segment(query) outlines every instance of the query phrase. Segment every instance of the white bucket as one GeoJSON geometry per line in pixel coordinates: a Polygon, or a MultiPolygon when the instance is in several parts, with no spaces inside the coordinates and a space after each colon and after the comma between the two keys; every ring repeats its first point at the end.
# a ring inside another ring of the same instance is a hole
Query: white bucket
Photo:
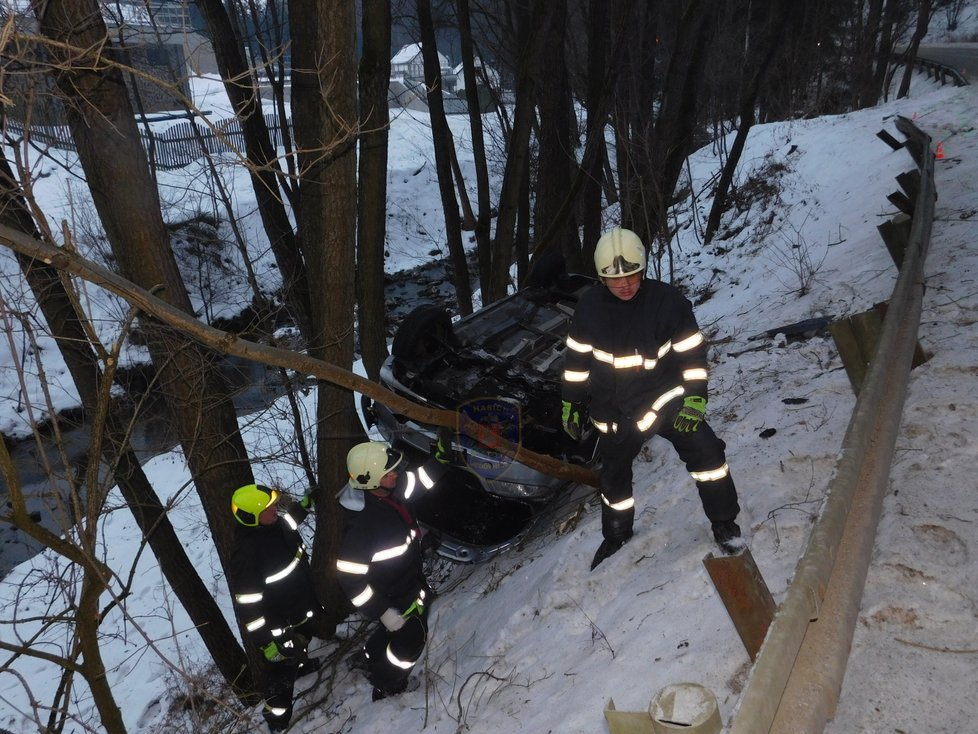
{"type": "Polygon", "coordinates": [[[649,713],[652,720],[652,729],[655,734],[673,734],[680,732],[687,734],[719,734],[722,728],[716,697],[709,689],[694,683],[679,683],[670,685],[660,691],[650,704],[649,713]]]}

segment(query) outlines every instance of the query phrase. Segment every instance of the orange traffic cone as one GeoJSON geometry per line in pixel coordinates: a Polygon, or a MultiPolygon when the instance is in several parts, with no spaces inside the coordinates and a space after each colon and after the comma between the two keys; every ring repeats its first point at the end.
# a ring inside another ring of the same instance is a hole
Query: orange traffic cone
{"type": "Polygon", "coordinates": [[[935,157],[938,161],[944,159],[944,155],[943,144],[942,142],[938,142],[935,153],[935,157]]]}

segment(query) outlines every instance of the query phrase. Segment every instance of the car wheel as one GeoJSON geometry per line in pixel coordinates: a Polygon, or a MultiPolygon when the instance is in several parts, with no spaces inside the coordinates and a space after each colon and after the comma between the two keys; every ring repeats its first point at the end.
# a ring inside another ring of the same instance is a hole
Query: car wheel
{"type": "Polygon", "coordinates": [[[449,314],[443,307],[432,304],[416,307],[403,319],[395,334],[391,348],[392,356],[396,359],[407,361],[414,361],[443,352],[447,349],[454,350],[460,346],[453,330],[449,314]]]}

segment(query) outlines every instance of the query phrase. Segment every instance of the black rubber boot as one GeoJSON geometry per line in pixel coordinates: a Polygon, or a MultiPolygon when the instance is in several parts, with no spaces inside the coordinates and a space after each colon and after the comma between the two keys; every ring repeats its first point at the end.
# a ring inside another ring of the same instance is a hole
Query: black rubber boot
{"type": "Polygon", "coordinates": [[[633,533],[632,529],[634,518],[634,507],[626,510],[614,510],[604,503],[602,509],[602,531],[604,539],[593,557],[590,568],[592,572],[601,562],[615,553],[631,538],[633,533]]]}
{"type": "Polygon", "coordinates": [[[737,523],[733,520],[712,523],[712,529],[714,537],[718,545],[723,552],[729,555],[734,555],[742,551],[746,548],[746,542],[741,536],[741,531],[737,523]]]}
{"type": "Polygon", "coordinates": [[[628,537],[612,539],[604,539],[594,555],[590,566],[590,570],[594,570],[601,562],[615,553],[624,545],[631,536],[630,533],[628,537]]]}

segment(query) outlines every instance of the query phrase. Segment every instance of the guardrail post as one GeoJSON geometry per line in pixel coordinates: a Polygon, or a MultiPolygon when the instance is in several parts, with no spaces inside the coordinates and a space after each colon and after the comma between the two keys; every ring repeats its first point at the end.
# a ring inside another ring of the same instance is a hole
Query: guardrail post
{"type": "Polygon", "coordinates": [[[896,180],[914,206],[916,205],[917,198],[919,194],[920,186],[920,174],[918,170],[914,169],[900,174],[896,176],[896,180]]]}
{"type": "Polygon", "coordinates": [[[886,143],[894,150],[898,150],[904,146],[904,143],[896,139],[895,137],[885,130],[881,130],[877,133],[877,137],[884,141],[886,143]]]}
{"type": "Polygon", "coordinates": [[[772,595],[762,577],[748,548],[733,556],[716,556],[711,553],[704,558],[703,562],[752,661],[755,660],[776,611],[776,606],[772,595]]]}
{"type": "Polygon", "coordinates": [[[912,221],[912,216],[901,213],[895,216],[890,220],[878,226],[878,230],[890,255],[898,270],[902,267],[906,249],[909,239],[912,221]]]}

